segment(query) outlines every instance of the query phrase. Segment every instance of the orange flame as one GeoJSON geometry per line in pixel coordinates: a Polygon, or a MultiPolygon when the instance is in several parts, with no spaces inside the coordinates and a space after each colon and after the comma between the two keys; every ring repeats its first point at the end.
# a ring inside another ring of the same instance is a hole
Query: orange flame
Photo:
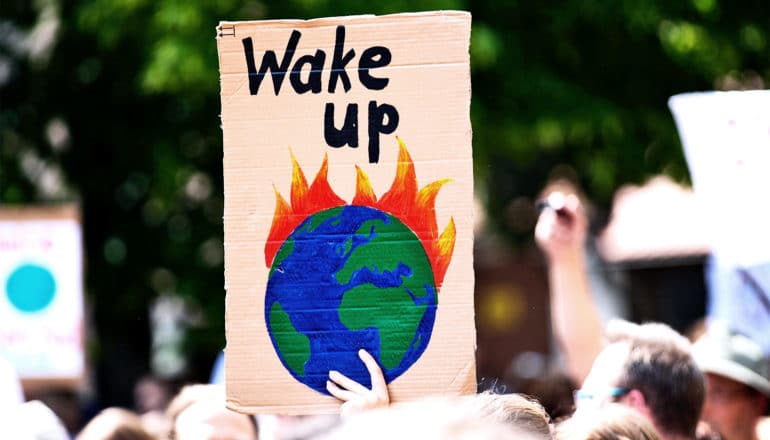
{"type": "MultiPolygon", "coordinates": [[[[425,250],[433,270],[436,288],[440,288],[453,252],[456,234],[454,222],[451,217],[443,232],[439,236],[435,210],[435,200],[440,188],[451,179],[445,179],[434,182],[418,190],[418,186],[413,162],[403,142],[398,137],[399,153],[396,175],[390,189],[378,200],[364,171],[356,165],[356,193],[350,205],[367,206],[389,213],[401,221],[415,233],[425,250]]],[[[271,266],[274,258],[280,247],[293,230],[309,216],[317,212],[345,205],[345,201],[335,194],[328,182],[328,157],[325,155],[322,165],[309,188],[302,170],[293,155],[291,157],[293,166],[290,204],[275,190],[276,200],[275,214],[265,247],[265,260],[267,267],[271,266]]]]}

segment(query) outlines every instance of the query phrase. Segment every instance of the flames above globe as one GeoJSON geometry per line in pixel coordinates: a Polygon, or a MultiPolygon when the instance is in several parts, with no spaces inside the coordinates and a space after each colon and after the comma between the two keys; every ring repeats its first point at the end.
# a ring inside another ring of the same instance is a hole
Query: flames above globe
{"type": "MultiPolygon", "coordinates": [[[[414,164],[402,140],[398,138],[399,146],[399,153],[395,178],[389,190],[378,199],[365,172],[357,166],[356,191],[350,205],[371,207],[390,214],[397,218],[413,231],[420,241],[425,251],[433,270],[435,284],[438,290],[443,280],[453,252],[456,234],[454,222],[451,217],[445,229],[439,235],[435,209],[435,202],[439,189],[451,179],[444,179],[433,182],[419,189],[414,164]]],[[[334,192],[328,181],[328,158],[325,154],[323,162],[312,183],[309,187],[303,171],[292,154],[293,167],[290,199],[290,203],[276,190],[276,210],[265,247],[265,262],[267,267],[271,267],[276,254],[288,236],[307,218],[314,213],[348,204],[334,192]]]]}

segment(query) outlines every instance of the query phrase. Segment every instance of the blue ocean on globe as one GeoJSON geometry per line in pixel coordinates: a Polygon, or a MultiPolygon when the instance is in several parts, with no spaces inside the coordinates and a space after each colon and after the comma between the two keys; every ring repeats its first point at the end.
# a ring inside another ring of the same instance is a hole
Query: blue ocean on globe
{"type": "Polygon", "coordinates": [[[365,349],[379,362],[388,383],[402,374],[419,359],[429,343],[436,315],[437,295],[433,272],[424,248],[415,234],[398,219],[377,209],[361,206],[344,206],[318,212],[306,219],[287,238],[275,256],[270,272],[265,295],[265,318],[272,343],[280,360],[295,379],[321,393],[327,394],[326,384],[330,370],[336,370],[367,387],[371,386],[368,372],[358,356],[359,349],[365,349]]]}

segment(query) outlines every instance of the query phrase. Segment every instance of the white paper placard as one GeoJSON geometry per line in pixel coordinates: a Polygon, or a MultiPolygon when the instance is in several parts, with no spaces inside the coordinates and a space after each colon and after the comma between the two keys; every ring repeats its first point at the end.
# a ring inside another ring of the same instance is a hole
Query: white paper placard
{"type": "Polygon", "coordinates": [[[14,365],[23,381],[81,381],[84,372],[83,329],[83,287],[82,234],[76,208],[72,207],[58,208],[0,209],[0,281],[2,288],[0,299],[0,354],[14,365]]]}

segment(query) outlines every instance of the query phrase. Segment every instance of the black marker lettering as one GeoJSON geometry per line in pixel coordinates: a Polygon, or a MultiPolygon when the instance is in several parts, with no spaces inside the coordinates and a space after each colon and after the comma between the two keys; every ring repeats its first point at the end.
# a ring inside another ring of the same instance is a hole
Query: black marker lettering
{"type": "Polygon", "coordinates": [[[328,91],[330,93],[335,93],[336,85],[338,79],[342,81],[345,92],[349,91],[351,87],[349,76],[345,70],[345,66],[355,57],[355,51],[352,49],[343,55],[344,50],[345,30],[345,26],[338,26],[336,29],[336,36],[335,45],[331,67],[328,91]]]}
{"type": "Polygon", "coordinates": [[[305,55],[299,58],[292,69],[290,76],[290,80],[293,88],[299,95],[311,90],[313,94],[321,93],[322,87],[321,74],[326,55],[325,52],[319,49],[314,55],[305,55]],[[310,65],[310,71],[307,83],[301,80],[302,69],[305,64],[310,65]]]}
{"type": "Polygon", "coordinates": [[[261,83],[269,69],[271,72],[275,94],[279,94],[282,82],[288,70],[301,35],[299,31],[293,30],[287,45],[286,50],[279,66],[275,52],[271,50],[265,52],[260,67],[259,72],[257,72],[255,63],[252,39],[249,37],[242,39],[248,72],[250,95],[257,95],[261,83]]]}
{"type": "Polygon", "coordinates": [[[371,90],[381,90],[385,88],[389,82],[389,78],[377,78],[370,75],[369,70],[390,65],[391,57],[391,53],[388,48],[381,46],[374,46],[367,49],[363,52],[359,61],[359,65],[358,74],[360,82],[366,87],[371,90]]]}
{"type": "Polygon", "coordinates": [[[354,149],[358,147],[358,104],[348,104],[343,126],[340,130],[336,129],[334,122],[334,103],[327,103],[325,107],[324,122],[324,136],[327,144],[332,147],[339,148],[347,144],[354,149]]]}
{"type": "Polygon", "coordinates": [[[368,109],[368,129],[369,141],[368,145],[369,163],[378,163],[380,149],[379,134],[390,134],[394,132],[398,125],[399,121],[399,116],[395,107],[385,103],[378,106],[376,101],[370,101],[368,109]],[[385,120],[387,117],[387,124],[385,120]]]}

